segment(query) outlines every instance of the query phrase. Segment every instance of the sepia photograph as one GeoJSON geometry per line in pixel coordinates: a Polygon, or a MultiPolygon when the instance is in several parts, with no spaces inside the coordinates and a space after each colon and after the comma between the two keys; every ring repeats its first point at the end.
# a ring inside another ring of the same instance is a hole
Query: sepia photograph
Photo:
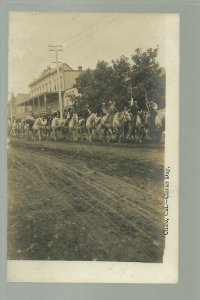
{"type": "Polygon", "coordinates": [[[8,56],[7,161],[8,185],[7,208],[8,213],[7,238],[8,281],[32,281],[107,282],[177,282],[178,266],[178,124],[179,44],[179,14],[102,13],[9,12],[9,51],[8,56]],[[60,273],[66,273],[62,280],[60,273]]]}

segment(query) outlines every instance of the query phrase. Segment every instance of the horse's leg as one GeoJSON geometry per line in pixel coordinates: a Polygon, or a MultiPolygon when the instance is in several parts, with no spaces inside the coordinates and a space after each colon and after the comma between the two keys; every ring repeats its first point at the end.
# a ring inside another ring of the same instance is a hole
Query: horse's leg
{"type": "Polygon", "coordinates": [[[102,140],[107,141],[107,127],[106,126],[102,126],[101,131],[102,129],[101,134],[102,134],[101,137],[102,140]]]}
{"type": "Polygon", "coordinates": [[[90,142],[91,142],[90,129],[86,127],[86,130],[87,134],[86,132],[87,136],[87,141],[90,142]]]}
{"type": "Polygon", "coordinates": [[[80,136],[81,142],[83,142],[83,138],[84,130],[82,126],[80,128],[80,136]]]}
{"type": "Polygon", "coordinates": [[[38,136],[40,142],[41,140],[41,129],[38,129],[38,136]]]}
{"type": "Polygon", "coordinates": [[[13,129],[12,127],[13,136],[16,136],[15,131],[14,127],[13,129]]]}
{"type": "Polygon", "coordinates": [[[75,141],[75,137],[76,139],[75,134],[75,129],[73,129],[72,133],[73,131],[72,137],[73,135],[73,141],[75,141]]]}
{"type": "Polygon", "coordinates": [[[135,131],[136,129],[134,123],[133,126],[131,124],[130,138],[131,140],[135,141],[135,131]]]}
{"type": "Polygon", "coordinates": [[[48,130],[49,129],[45,128],[45,133],[44,131],[45,139],[46,141],[48,138],[48,130]]]}
{"type": "Polygon", "coordinates": [[[106,131],[108,131],[106,127],[104,128],[103,129],[103,137],[106,142],[108,138],[108,132],[106,131]]]}
{"type": "Polygon", "coordinates": [[[35,134],[35,130],[33,128],[32,135],[32,139],[34,142],[35,134]]]}
{"type": "Polygon", "coordinates": [[[116,139],[118,143],[121,143],[120,135],[121,133],[119,128],[117,131],[117,134],[116,139]]]}
{"type": "Polygon", "coordinates": [[[55,129],[57,128],[53,129],[54,133],[54,140],[57,141],[57,129],[55,129]]]}
{"type": "Polygon", "coordinates": [[[111,128],[108,128],[107,133],[107,142],[110,142],[112,136],[112,132],[111,128]]]}
{"type": "Polygon", "coordinates": [[[146,140],[146,132],[144,126],[141,126],[141,137],[139,141],[140,143],[144,143],[146,140]]]}
{"type": "Polygon", "coordinates": [[[156,141],[158,144],[161,140],[161,138],[163,130],[162,128],[158,128],[157,132],[156,133],[156,141]]]}
{"type": "Polygon", "coordinates": [[[77,143],[78,138],[77,137],[77,129],[74,129],[74,139],[77,143]]]}
{"type": "Polygon", "coordinates": [[[71,127],[69,132],[70,134],[69,133],[70,141],[73,141],[73,129],[71,127]]]}

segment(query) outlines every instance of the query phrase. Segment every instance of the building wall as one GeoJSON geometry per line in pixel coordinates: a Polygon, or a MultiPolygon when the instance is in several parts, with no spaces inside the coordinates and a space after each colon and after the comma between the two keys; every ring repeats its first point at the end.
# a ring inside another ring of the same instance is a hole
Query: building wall
{"type": "MultiPolygon", "coordinates": [[[[52,74],[49,74],[49,76],[48,76],[30,85],[30,89],[31,97],[35,97],[46,92],[51,92],[58,91],[57,75],[56,72],[52,74]]],[[[61,73],[60,76],[61,82],[63,82],[63,78],[61,73]]]]}
{"type": "MultiPolygon", "coordinates": [[[[30,84],[30,91],[31,97],[35,97],[46,92],[58,92],[58,85],[57,72],[55,68],[54,70],[50,71],[45,77],[30,84]]],[[[77,70],[73,70],[65,67],[67,66],[63,64],[60,68],[59,73],[60,79],[61,91],[72,88],[76,81],[74,80],[81,74],[82,70],[82,69],[77,70]]]]}
{"type": "Polygon", "coordinates": [[[76,80],[75,80],[81,73],[81,71],[77,71],[79,70],[75,71],[64,71],[64,90],[67,90],[73,88],[73,86],[76,82],[76,80]]]}

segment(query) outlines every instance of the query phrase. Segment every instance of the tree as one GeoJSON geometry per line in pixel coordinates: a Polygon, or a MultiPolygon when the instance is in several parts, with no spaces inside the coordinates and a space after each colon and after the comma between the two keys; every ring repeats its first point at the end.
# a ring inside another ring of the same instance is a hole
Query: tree
{"type": "Polygon", "coordinates": [[[76,102],[76,108],[79,107],[79,110],[87,104],[89,104],[91,110],[95,112],[99,113],[101,108],[102,102],[114,101],[118,110],[122,110],[124,106],[128,106],[128,102],[131,98],[131,90],[134,98],[138,103],[140,109],[144,108],[146,100],[145,97],[145,91],[149,101],[150,100],[154,100],[160,107],[164,107],[165,103],[165,73],[156,60],[158,52],[158,48],[154,49],[151,48],[143,52],[141,49],[137,48],[131,58],[131,63],[127,57],[123,56],[116,60],[112,60],[110,64],[104,61],[98,61],[95,70],[88,69],[81,74],[76,80],[75,86],[78,90],[78,91],[82,96],[77,97],[76,102]]]}
{"type": "Polygon", "coordinates": [[[165,74],[164,69],[160,67],[158,62],[156,60],[159,48],[154,49],[150,48],[143,53],[141,49],[137,48],[134,55],[130,56],[133,62],[133,65],[131,71],[131,81],[134,86],[134,97],[138,104],[140,108],[144,108],[146,100],[145,93],[146,93],[148,101],[152,100],[156,102],[160,108],[165,106],[165,74]]]}
{"type": "Polygon", "coordinates": [[[130,100],[129,91],[129,83],[126,79],[130,78],[131,66],[128,58],[124,56],[121,56],[120,58],[116,60],[112,60],[113,78],[112,76],[113,94],[113,99],[116,103],[116,106],[118,110],[122,110],[124,106],[128,106],[128,100],[130,100]]]}
{"type": "Polygon", "coordinates": [[[107,62],[103,61],[99,61],[97,64],[96,68],[94,70],[88,69],[84,72],[76,79],[76,83],[75,86],[78,90],[79,93],[82,94],[82,99],[78,99],[82,101],[82,105],[89,104],[90,107],[92,111],[99,112],[102,102],[103,102],[110,98],[112,94],[112,85],[110,81],[111,81],[112,75],[112,70],[109,66],[107,62]]]}

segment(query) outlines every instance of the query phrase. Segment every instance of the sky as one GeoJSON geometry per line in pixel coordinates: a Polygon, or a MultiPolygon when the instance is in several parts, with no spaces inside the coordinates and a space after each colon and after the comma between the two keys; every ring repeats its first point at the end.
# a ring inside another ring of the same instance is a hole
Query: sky
{"type": "Polygon", "coordinates": [[[11,12],[9,16],[9,59],[8,98],[12,93],[28,93],[29,89],[28,84],[35,78],[49,65],[54,68],[56,66],[51,62],[55,61],[55,53],[49,51],[49,45],[63,45],[63,52],[59,52],[59,61],[69,64],[74,70],[81,66],[85,69],[89,67],[94,69],[99,59],[109,62],[124,55],[130,58],[136,48],[142,48],[144,51],[150,47],[155,48],[159,44],[159,49],[158,60],[161,66],[165,68],[166,62],[167,16],[166,14],[98,13],[59,13],[37,12],[11,12]]]}

